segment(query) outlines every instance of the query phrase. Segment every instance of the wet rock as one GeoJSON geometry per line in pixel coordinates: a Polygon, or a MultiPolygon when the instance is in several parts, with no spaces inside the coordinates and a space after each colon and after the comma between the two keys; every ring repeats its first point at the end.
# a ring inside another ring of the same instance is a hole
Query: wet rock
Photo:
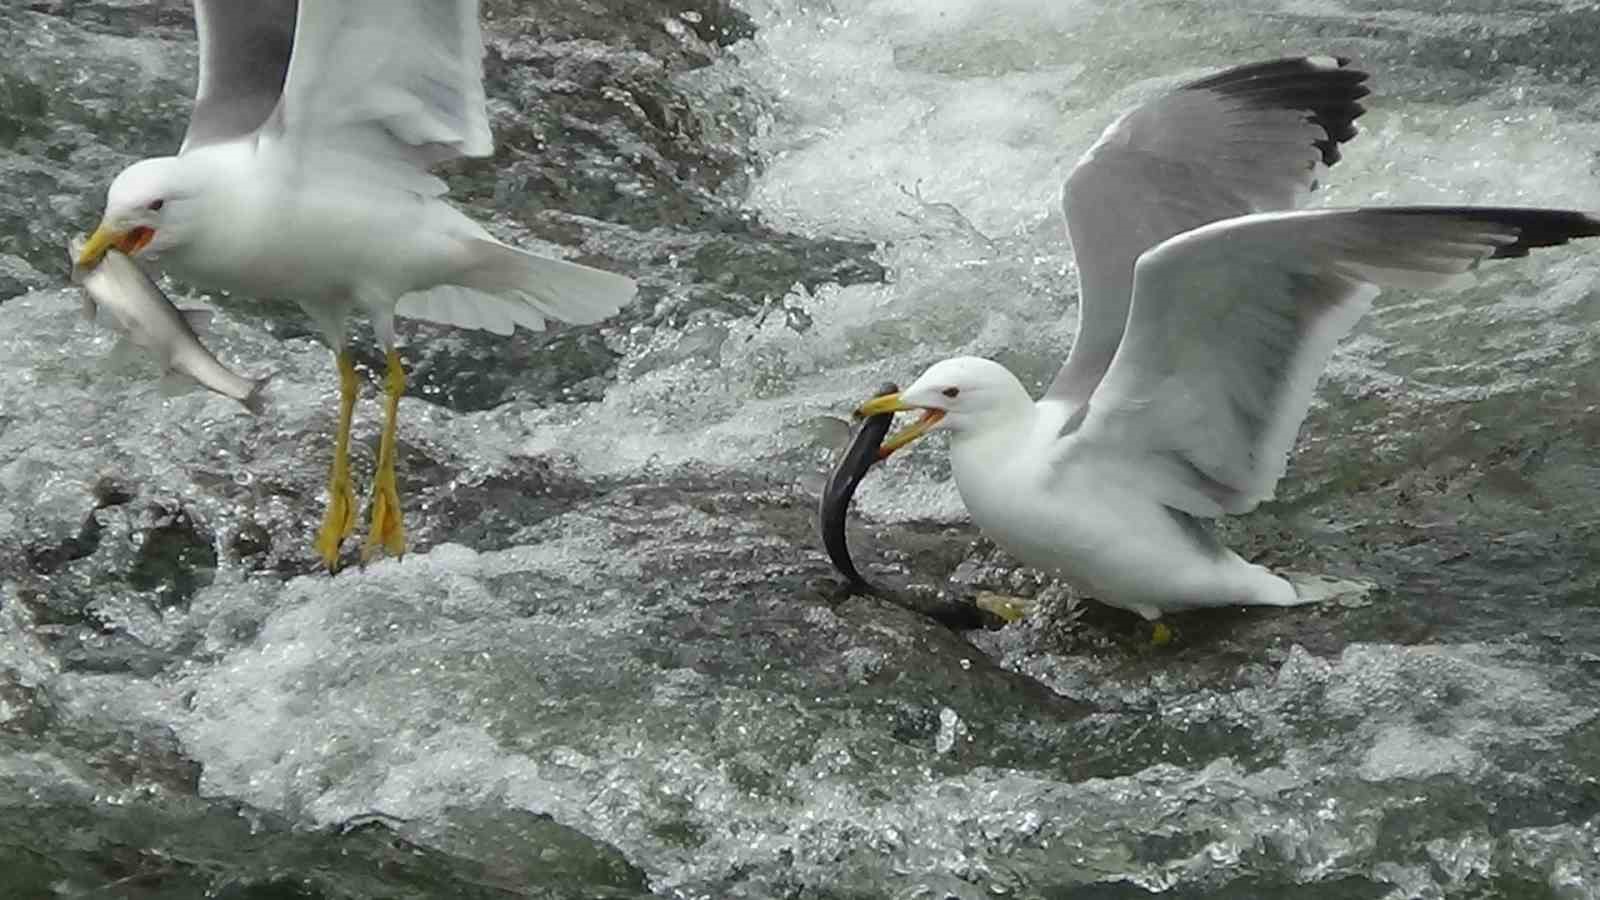
{"type": "MultiPolygon", "coordinates": [[[[381,824],[336,833],[298,830],[269,814],[235,804],[160,796],[132,798],[115,807],[100,810],[60,803],[35,805],[29,812],[32,829],[0,820],[0,861],[8,890],[20,897],[113,890],[117,896],[135,898],[233,898],[237,900],[374,897],[421,898],[443,896],[490,900],[512,897],[560,898],[577,889],[589,897],[650,897],[649,891],[608,880],[577,878],[590,873],[532,871],[517,879],[502,876],[483,864],[414,844],[381,824]]],[[[537,859],[546,848],[530,841],[514,851],[537,859]]]]}
{"type": "Polygon", "coordinates": [[[95,509],[100,509],[127,504],[135,497],[137,491],[131,486],[112,475],[105,475],[96,481],[91,491],[96,503],[95,509]]]}
{"type": "Polygon", "coordinates": [[[85,518],[77,533],[57,542],[35,545],[26,550],[29,563],[33,570],[43,575],[54,574],[72,562],[83,559],[93,554],[100,547],[102,527],[95,512],[91,511],[85,518]]]}
{"type": "Polygon", "coordinates": [[[481,549],[498,549],[515,543],[520,533],[566,511],[579,502],[594,498],[602,489],[567,476],[563,477],[536,462],[525,462],[478,481],[452,480],[429,500],[429,513],[447,526],[418,533],[422,540],[461,542],[481,549]]]}
{"type": "Polygon", "coordinates": [[[401,833],[425,837],[427,844],[480,864],[498,880],[511,884],[556,884],[585,885],[585,892],[608,896],[649,895],[647,875],[628,862],[621,853],[553,820],[550,816],[509,809],[500,810],[462,807],[444,810],[439,822],[422,825],[401,823],[396,826],[401,833]]]}
{"type": "Polygon", "coordinates": [[[39,686],[26,682],[17,671],[10,669],[0,669],[0,732],[38,738],[52,724],[54,717],[48,696],[39,686]]]}
{"type": "Polygon", "coordinates": [[[152,506],[145,514],[154,521],[139,537],[137,558],[127,574],[127,583],[136,590],[151,592],[157,605],[164,608],[186,605],[198,589],[212,582],[217,564],[217,554],[212,536],[199,528],[190,514],[185,510],[152,506]]]}
{"type": "MultiPolygon", "coordinates": [[[[456,411],[475,411],[493,408],[511,400],[524,400],[542,404],[591,401],[599,398],[612,379],[617,356],[596,329],[553,326],[552,331],[537,333],[520,329],[509,337],[459,330],[417,322],[401,324],[407,346],[403,354],[407,366],[408,393],[456,411]]],[[[386,367],[384,352],[367,333],[353,336],[352,349],[360,370],[377,386],[386,367]]]]}
{"type": "Polygon", "coordinates": [[[40,272],[21,258],[13,255],[0,253],[0,304],[11,297],[33,290],[37,290],[53,286],[52,279],[40,272]]]}
{"type": "Polygon", "coordinates": [[[272,535],[263,525],[253,521],[242,524],[229,541],[228,548],[234,559],[242,560],[263,555],[272,550],[272,535]]]}

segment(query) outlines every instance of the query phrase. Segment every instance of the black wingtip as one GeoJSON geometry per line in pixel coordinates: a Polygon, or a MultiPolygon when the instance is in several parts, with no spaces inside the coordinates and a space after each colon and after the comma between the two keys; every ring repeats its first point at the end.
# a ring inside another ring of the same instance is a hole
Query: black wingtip
{"type": "Polygon", "coordinates": [[[1184,89],[1210,89],[1241,82],[1270,79],[1314,73],[1334,73],[1336,78],[1361,81],[1370,76],[1366,72],[1353,68],[1355,61],[1352,57],[1327,55],[1308,56],[1287,57],[1235,66],[1186,84],[1184,89]]]}
{"type": "Polygon", "coordinates": [[[1580,211],[1549,209],[1495,209],[1496,220],[1511,224],[1519,230],[1517,242],[1497,248],[1491,258],[1524,257],[1534,248],[1563,245],[1574,239],[1600,236],[1600,219],[1580,211]]]}
{"type": "Polygon", "coordinates": [[[1353,122],[1367,111],[1358,101],[1372,92],[1365,84],[1370,74],[1356,67],[1351,56],[1307,56],[1281,59],[1238,66],[1184,85],[1183,90],[1205,90],[1242,99],[1259,106],[1303,110],[1310,113],[1310,120],[1322,128],[1327,137],[1313,142],[1320,152],[1325,165],[1332,166],[1342,158],[1339,146],[1359,133],[1353,122]]]}
{"type": "Polygon", "coordinates": [[[1600,218],[1582,211],[1544,208],[1435,206],[1392,207],[1385,212],[1401,215],[1441,216],[1507,227],[1515,230],[1516,241],[1497,247],[1489,258],[1525,258],[1532,249],[1563,245],[1574,239],[1600,236],[1600,218]]]}

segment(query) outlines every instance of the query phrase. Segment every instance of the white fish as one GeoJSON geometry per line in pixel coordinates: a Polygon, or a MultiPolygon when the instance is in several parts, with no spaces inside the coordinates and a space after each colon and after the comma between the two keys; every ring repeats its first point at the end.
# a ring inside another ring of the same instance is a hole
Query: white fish
{"type": "MultiPolygon", "coordinates": [[[[109,320],[125,335],[127,340],[153,354],[164,370],[164,387],[174,374],[187,378],[212,391],[237,401],[255,415],[264,411],[263,389],[268,378],[250,380],[226,368],[199,340],[194,323],[209,320],[209,313],[202,310],[179,310],[144,271],[127,256],[113,248],[90,270],[74,265],[71,279],[83,289],[85,317],[109,320]]],[[[69,243],[69,252],[75,261],[86,241],[80,236],[69,243]]]]}

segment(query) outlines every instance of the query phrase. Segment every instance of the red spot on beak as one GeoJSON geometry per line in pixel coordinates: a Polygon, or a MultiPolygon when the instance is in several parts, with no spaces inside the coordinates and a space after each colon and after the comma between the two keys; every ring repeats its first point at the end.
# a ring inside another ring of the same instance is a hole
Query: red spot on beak
{"type": "Polygon", "coordinates": [[[131,256],[137,253],[150,243],[155,234],[155,229],[145,226],[138,226],[126,232],[116,244],[117,248],[125,254],[131,256]]]}

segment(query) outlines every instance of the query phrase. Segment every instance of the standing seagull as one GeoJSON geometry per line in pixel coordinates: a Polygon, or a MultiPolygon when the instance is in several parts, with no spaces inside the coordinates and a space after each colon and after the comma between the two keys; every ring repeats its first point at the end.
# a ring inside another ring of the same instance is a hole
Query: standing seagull
{"type": "Polygon", "coordinates": [[[396,413],[406,378],[395,344],[395,314],[509,335],[518,325],[540,331],[548,317],[572,323],[595,323],[616,312],[635,295],[635,284],[625,277],[507,247],[442,199],[447,186],[426,170],[448,158],[488,156],[493,152],[483,89],[478,0],[195,0],[200,47],[199,84],[187,133],[178,155],[142,160],[120,173],[109,187],[105,213],[77,260],[89,269],[113,246],[132,256],[158,258],[164,268],[201,287],[295,300],[314,321],[338,358],[341,403],[327,508],[314,548],[331,571],[336,566],[341,543],[354,530],[354,499],[347,453],[358,378],[347,346],[346,317],[354,309],[365,311],[387,356],[386,410],[363,556],[404,553],[405,540],[395,476],[396,413]]]}
{"type": "Polygon", "coordinates": [[[1433,288],[1455,281],[1483,259],[1524,256],[1532,249],[1600,234],[1600,220],[1570,210],[1422,207],[1286,211],[1315,180],[1320,165],[1337,161],[1337,144],[1353,135],[1360,77],[1343,60],[1304,58],[1240,67],[1185,86],[1125,114],[1088,152],[1066,181],[1063,203],[1080,277],[1079,338],[1044,397],[1035,403],[1013,373],[993,361],[967,357],[935,363],[904,392],[868,401],[861,414],[923,409],[921,420],[882,445],[883,457],[936,426],[949,429],[952,472],[965,505],[983,532],[1025,564],[1063,576],[1101,601],[1155,620],[1167,611],[1222,605],[1293,605],[1321,599],[1329,589],[1316,581],[1293,583],[1225,549],[1199,520],[1246,512],[1272,496],[1321,373],[1337,343],[1368,308],[1381,287],[1433,288]]]}

